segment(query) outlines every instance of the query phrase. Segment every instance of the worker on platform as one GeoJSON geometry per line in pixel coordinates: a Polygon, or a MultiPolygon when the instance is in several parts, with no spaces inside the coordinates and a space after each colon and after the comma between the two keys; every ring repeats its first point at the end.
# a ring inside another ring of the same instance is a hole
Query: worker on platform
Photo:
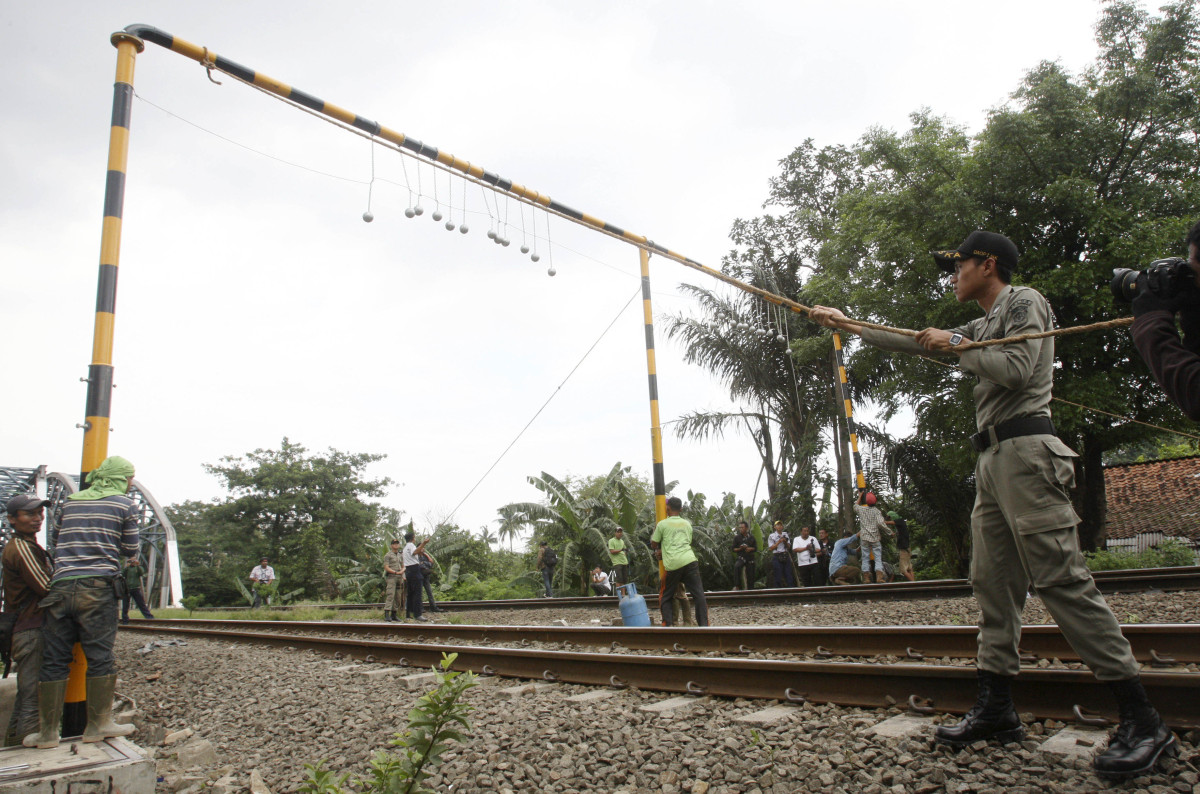
{"type": "Polygon", "coordinates": [[[11,498],[6,505],[8,522],[14,531],[12,538],[4,545],[2,557],[5,612],[13,620],[10,657],[16,668],[17,691],[4,743],[8,746],[20,744],[25,735],[38,729],[38,686],[43,655],[43,611],[38,604],[49,590],[52,569],[49,555],[36,541],[44,519],[44,509],[50,502],[33,495],[23,494],[11,498]]]}
{"type": "Polygon", "coordinates": [[[123,592],[122,558],[133,558],[139,551],[138,506],[128,494],[135,471],[133,464],[121,457],[110,456],[87,476],[88,488],[67,497],[54,552],[54,566],[49,592],[39,605],[44,609],[44,654],[38,691],[40,732],[26,735],[23,745],[45,749],[58,747],[69,667],[76,643],[80,644],[87,660],[86,697],[87,723],[81,740],[95,742],[132,733],[135,726],[113,723],[111,716],[116,678],[113,647],[117,628],[119,594],[123,592]]]}

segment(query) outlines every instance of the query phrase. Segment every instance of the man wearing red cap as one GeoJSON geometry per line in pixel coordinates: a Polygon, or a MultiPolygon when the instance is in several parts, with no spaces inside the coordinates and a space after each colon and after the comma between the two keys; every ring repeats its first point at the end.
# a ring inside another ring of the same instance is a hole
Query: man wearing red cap
{"type": "Polygon", "coordinates": [[[864,581],[872,582],[872,564],[874,568],[873,581],[879,583],[886,581],[883,564],[881,532],[885,532],[890,536],[895,535],[887,525],[881,511],[875,506],[877,500],[874,493],[867,492],[861,496],[855,508],[860,546],[860,561],[864,581]]]}
{"type": "Polygon", "coordinates": [[[855,325],[839,310],[816,306],[809,315],[817,323],[858,333],[866,343],[885,349],[922,355],[935,354],[957,356],[961,369],[978,379],[973,391],[978,432],[969,439],[976,452],[976,499],[972,514],[972,572],[986,570],[988,575],[971,578],[981,613],[978,656],[979,700],[958,725],[936,729],[937,741],[960,747],[982,740],[1019,741],[1025,732],[1013,704],[1010,687],[1021,666],[1018,654],[1022,614],[1029,586],[1034,589],[1080,657],[1113,692],[1119,705],[1120,724],[1107,749],[1092,761],[1098,775],[1118,780],[1151,771],[1163,754],[1175,754],[1179,744],[1151,704],[1139,679],[1139,667],[1116,619],[1099,592],[1079,550],[1075,528],[1079,521],[1070,499],[1076,454],[1056,436],[1049,412],[1055,359],[1053,336],[963,350],[962,343],[1037,334],[1053,329],[1053,315],[1046,298],[1031,288],[1010,285],[1019,250],[1005,235],[975,230],[956,250],[932,252],[937,266],[948,272],[958,302],[976,301],[986,314],[950,331],[927,327],[914,338],[855,325]]]}

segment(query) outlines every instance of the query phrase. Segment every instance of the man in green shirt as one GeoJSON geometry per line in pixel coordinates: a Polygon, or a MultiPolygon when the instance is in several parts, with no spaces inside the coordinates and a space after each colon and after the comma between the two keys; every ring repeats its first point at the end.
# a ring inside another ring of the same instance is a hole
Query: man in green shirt
{"type": "Polygon", "coordinates": [[[614,586],[619,586],[628,583],[628,558],[625,550],[626,546],[623,537],[623,529],[619,527],[615,531],[613,538],[609,539],[608,546],[613,573],[614,586]]]}
{"type": "Polygon", "coordinates": [[[667,518],[657,523],[650,542],[656,558],[660,558],[666,571],[665,585],[660,601],[663,626],[672,626],[674,596],[680,583],[684,585],[694,601],[697,626],[709,626],[707,607],[697,559],[691,545],[693,531],[690,522],[680,516],[683,502],[677,497],[672,497],[666,501],[667,518]]]}

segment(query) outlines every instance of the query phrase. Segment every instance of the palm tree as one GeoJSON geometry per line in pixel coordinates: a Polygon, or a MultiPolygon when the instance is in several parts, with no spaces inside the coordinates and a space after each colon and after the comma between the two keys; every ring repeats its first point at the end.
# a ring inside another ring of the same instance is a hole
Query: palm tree
{"type": "Polygon", "coordinates": [[[568,570],[574,569],[579,575],[580,594],[586,595],[590,568],[597,564],[607,567],[607,540],[620,525],[618,518],[634,522],[639,511],[635,508],[621,479],[630,470],[617,462],[601,483],[597,496],[585,498],[573,494],[566,484],[545,472],[538,477],[529,477],[528,481],[546,495],[546,503],[513,503],[500,508],[501,515],[523,513],[528,523],[536,524],[535,534],[552,545],[563,544],[560,554],[562,561],[560,576],[565,577],[568,570]]]}
{"type": "Polygon", "coordinates": [[[491,531],[487,526],[481,527],[480,535],[482,540],[490,546],[498,544],[499,540],[499,536],[491,531]]]}
{"type": "Polygon", "coordinates": [[[529,523],[528,517],[522,512],[511,509],[513,505],[507,505],[498,509],[500,517],[497,521],[500,525],[497,530],[498,537],[502,542],[506,537],[510,545],[510,551],[513,551],[513,540],[524,531],[529,523]]]}

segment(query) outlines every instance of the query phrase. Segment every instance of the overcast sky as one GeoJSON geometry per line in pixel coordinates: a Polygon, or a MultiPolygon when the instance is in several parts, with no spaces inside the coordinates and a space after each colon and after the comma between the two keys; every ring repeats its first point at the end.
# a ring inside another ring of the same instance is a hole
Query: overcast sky
{"type": "MultiPolygon", "coordinates": [[[[779,161],[808,136],[819,145],[851,144],[871,126],[905,130],[911,112],[927,106],[976,133],[1029,69],[1048,58],[1077,71],[1092,61],[1098,4],[1089,0],[966,2],[369,2],[7,2],[0,13],[9,67],[0,151],[0,261],[3,271],[0,329],[6,344],[0,464],[78,472],[93,321],[115,55],[108,35],[132,22],[150,24],[717,268],[734,219],[758,214],[779,161]]],[[[372,172],[370,144],[219,74],[215,86],[198,64],[152,44],[137,59],[116,321],[111,453],[128,457],[160,503],[217,497],[222,489],[201,465],[290,439],[310,448],[388,454],[368,474],[395,480],[384,502],[427,526],[454,509],[615,318],[616,323],[494,471],[458,510],[454,520],[474,530],[493,521],[501,504],[540,498],[525,477],[603,474],[618,460],[648,476],[651,463],[643,320],[638,292],[638,250],[566,223],[546,216],[467,187],[405,157],[408,185],[425,193],[423,217],[404,218],[410,202],[401,155],[376,147],[371,224],[362,222],[372,172]],[[471,228],[465,236],[430,220],[440,198],[471,228]],[[488,241],[489,210],[509,217],[511,247],[488,241]],[[540,263],[517,250],[535,227],[540,263]]],[[[664,316],[693,310],[676,286],[708,278],[666,260],[651,259],[662,419],[730,405],[722,389],[666,338],[664,316]]],[[[750,440],[736,436],[703,445],[665,434],[666,479],[716,498],[727,490],[750,502],[759,471],[750,440]]]]}

